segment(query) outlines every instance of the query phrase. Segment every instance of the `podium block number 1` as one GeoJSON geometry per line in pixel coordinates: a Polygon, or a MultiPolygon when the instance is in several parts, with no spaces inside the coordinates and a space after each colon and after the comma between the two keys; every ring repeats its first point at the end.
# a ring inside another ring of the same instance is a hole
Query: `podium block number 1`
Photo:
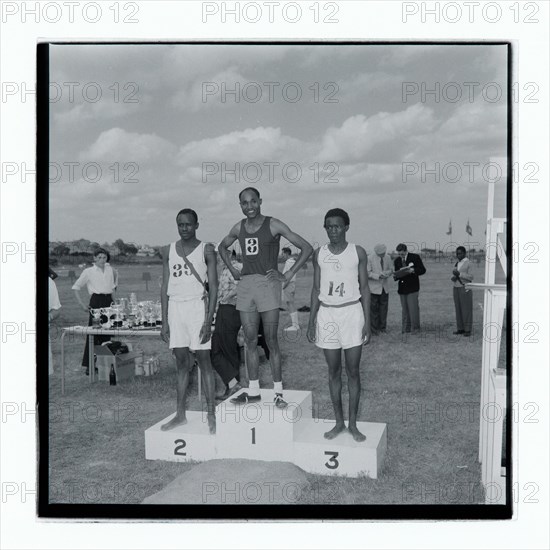
{"type": "Polygon", "coordinates": [[[176,446],[174,450],[174,455],[181,456],[186,456],[186,452],[182,452],[182,448],[183,450],[186,446],[186,444],[185,440],[181,439],[178,439],[173,442],[176,446]]]}
{"type": "Polygon", "coordinates": [[[252,437],[251,443],[253,444],[256,444],[256,428],[254,427],[252,429],[251,427],[252,437]]]}
{"type": "Polygon", "coordinates": [[[329,451],[325,451],[325,453],[323,454],[330,456],[330,458],[325,464],[325,465],[328,469],[333,470],[337,469],[339,465],[339,460],[338,462],[337,457],[340,456],[338,452],[329,451]]]}

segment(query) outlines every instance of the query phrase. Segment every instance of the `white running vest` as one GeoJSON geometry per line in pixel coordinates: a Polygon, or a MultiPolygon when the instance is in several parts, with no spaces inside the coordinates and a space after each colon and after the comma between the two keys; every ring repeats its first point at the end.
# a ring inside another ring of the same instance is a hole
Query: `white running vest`
{"type": "Polygon", "coordinates": [[[319,299],[323,304],[330,305],[339,305],[356,301],[361,297],[358,277],[360,272],[358,272],[359,260],[355,243],[348,243],[346,248],[341,254],[335,255],[329,251],[328,243],[319,248],[318,263],[320,267],[320,292],[319,299]]]}
{"type": "MultiPolygon", "coordinates": [[[[169,255],[169,280],[167,293],[171,300],[179,302],[201,299],[204,293],[204,286],[199,282],[181,256],[176,251],[176,242],[170,244],[169,255]]],[[[188,257],[202,281],[207,281],[207,266],[204,257],[204,251],[205,243],[202,241],[188,257]]]]}

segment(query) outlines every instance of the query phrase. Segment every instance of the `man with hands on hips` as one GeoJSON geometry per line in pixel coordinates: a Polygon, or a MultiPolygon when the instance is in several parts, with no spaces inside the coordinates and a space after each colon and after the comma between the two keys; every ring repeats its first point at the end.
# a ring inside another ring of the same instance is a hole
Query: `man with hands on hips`
{"type": "Polygon", "coordinates": [[[239,195],[240,206],[245,218],[234,225],[219,247],[219,253],[233,276],[238,281],[236,306],[241,318],[245,339],[249,386],[247,391],[230,400],[237,405],[261,401],[259,382],[259,359],[257,346],[258,330],[261,318],[263,323],[265,340],[270,352],[269,358],[274,382],[275,406],[284,409],[287,405],[283,398],[283,390],[280,352],[277,334],[281,301],[281,286],[286,287],[311,254],[313,249],[309,243],[278,219],[263,215],[261,211],[262,200],[259,191],[252,187],[247,187],[239,195]],[[278,260],[281,235],[300,250],[300,254],[291,269],[284,274],[278,271],[278,260]],[[242,253],[243,270],[239,272],[231,263],[229,247],[238,239],[242,253]]]}

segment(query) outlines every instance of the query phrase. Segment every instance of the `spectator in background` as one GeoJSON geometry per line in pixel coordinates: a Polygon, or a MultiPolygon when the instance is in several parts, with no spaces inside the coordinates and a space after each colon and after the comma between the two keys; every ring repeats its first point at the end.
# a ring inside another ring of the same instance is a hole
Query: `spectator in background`
{"type": "MultiPolygon", "coordinates": [[[[287,286],[282,289],[282,300],[290,316],[291,321],[291,325],[283,329],[286,331],[295,331],[299,330],[298,314],[294,302],[295,298],[296,280],[296,274],[291,279],[287,286]]],[[[292,255],[291,249],[285,246],[282,250],[283,259],[285,263],[282,273],[284,274],[290,270],[296,262],[292,255]]]]}
{"type": "MultiPolygon", "coordinates": [[[[218,287],[218,307],[216,315],[215,326],[212,336],[211,358],[213,367],[222,379],[225,385],[225,393],[216,396],[216,400],[226,400],[242,388],[239,383],[240,377],[239,372],[240,364],[239,349],[237,338],[241,326],[240,313],[236,310],[237,284],[230,271],[219,257],[218,268],[220,273],[218,287]]],[[[234,268],[240,271],[242,267],[241,263],[237,262],[235,249],[231,254],[231,262],[234,268]]]]}
{"type": "Polygon", "coordinates": [[[398,280],[398,293],[400,297],[402,308],[402,333],[416,333],[420,332],[419,291],[419,277],[427,272],[419,255],[413,253],[409,253],[405,244],[401,243],[395,248],[399,255],[394,262],[394,280],[398,280]]]}
{"type": "Polygon", "coordinates": [[[456,250],[456,256],[458,261],[456,262],[453,270],[451,280],[453,283],[453,292],[457,329],[453,334],[458,335],[462,334],[467,337],[471,334],[473,310],[473,303],[472,292],[465,288],[465,284],[473,281],[473,275],[469,271],[470,264],[469,260],[466,256],[466,248],[460,245],[456,250]]]}
{"type": "MultiPolygon", "coordinates": [[[[49,310],[48,321],[50,326],[51,322],[58,318],[60,314],[61,305],[56,285],[51,275],[51,271],[50,269],[49,284],[49,310]]],[[[49,348],[49,375],[53,374],[54,371],[53,366],[53,356],[51,346],[51,340],[52,339],[48,338],[49,348]]]]}
{"type": "Polygon", "coordinates": [[[386,333],[386,329],[389,297],[389,289],[390,285],[389,278],[393,272],[391,257],[386,253],[387,249],[385,244],[377,244],[374,248],[374,253],[369,255],[367,265],[368,281],[371,294],[371,326],[373,334],[386,333]]]}
{"type": "MultiPolygon", "coordinates": [[[[72,287],[76,298],[82,309],[89,313],[88,318],[88,326],[92,326],[93,323],[90,308],[100,308],[109,307],[113,301],[114,297],[114,292],[118,285],[118,273],[109,265],[110,256],[109,252],[102,248],[98,248],[94,253],[94,266],[84,269],[82,273],[72,287]],[[90,300],[89,305],[85,305],[80,295],[80,291],[85,285],[90,296],[90,300]]],[[[82,365],[86,370],[86,374],[89,375],[89,346],[87,337],[82,361],[82,365]]],[[[111,339],[111,336],[94,336],[94,344],[99,345],[111,339]]]]}

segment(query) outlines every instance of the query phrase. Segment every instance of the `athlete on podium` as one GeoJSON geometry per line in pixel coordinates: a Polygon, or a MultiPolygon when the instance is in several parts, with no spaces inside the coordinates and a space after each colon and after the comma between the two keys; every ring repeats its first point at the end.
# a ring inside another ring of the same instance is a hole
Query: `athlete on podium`
{"type": "Polygon", "coordinates": [[[186,423],[186,400],[190,374],[193,363],[190,354],[190,349],[195,352],[201,372],[207,404],[207,419],[210,433],[214,434],[216,430],[215,407],[215,380],[210,358],[211,340],[211,326],[216,304],[218,282],[214,246],[200,241],[196,238],[196,231],[199,226],[197,214],[193,209],[181,209],[176,218],[177,226],[180,239],[162,248],[163,276],[161,290],[162,320],[161,338],[174,350],[177,372],[176,376],[177,406],[176,416],[160,428],[165,431],[186,423]]]}
{"type": "Polygon", "coordinates": [[[274,400],[276,408],[284,408],[288,405],[283,398],[283,391],[280,352],[277,335],[281,302],[281,286],[286,287],[308,258],[313,250],[310,244],[281,221],[261,213],[262,200],[257,189],[249,187],[239,193],[240,205],[245,218],[234,225],[219,246],[219,253],[233,276],[238,281],[236,306],[239,311],[244,332],[246,345],[246,354],[249,382],[248,391],[239,394],[230,401],[238,405],[261,401],[259,382],[259,361],[257,345],[258,331],[261,318],[264,328],[264,337],[270,353],[269,357],[274,383],[275,396],[274,400]],[[301,251],[294,265],[284,275],[278,271],[278,260],[281,235],[301,251]],[[229,248],[238,239],[241,247],[243,268],[241,272],[231,264],[229,248]]]}
{"type": "Polygon", "coordinates": [[[350,222],[349,215],[342,209],[336,208],[328,211],[323,224],[330,242],[315,250],[313,259],[314,279],[311,297],[311,308],[307,336],[309,341],[322,348],[329,368],[329,389],[336,420],[336,426],[324,434],[325,438],[332,439],[346,429],[343,412],[341,392],[342,350],[344,350],[349,396],[349,418],[348,429],[355,441],[362,442],[367,438],[357,429],[357,417],[361,390],[359,368],[363,344],[367,344],[371,337],[370,314],[370,291],[368,286],[367,263],[367,254],[362,247],[345,241],[350,222]]]}

